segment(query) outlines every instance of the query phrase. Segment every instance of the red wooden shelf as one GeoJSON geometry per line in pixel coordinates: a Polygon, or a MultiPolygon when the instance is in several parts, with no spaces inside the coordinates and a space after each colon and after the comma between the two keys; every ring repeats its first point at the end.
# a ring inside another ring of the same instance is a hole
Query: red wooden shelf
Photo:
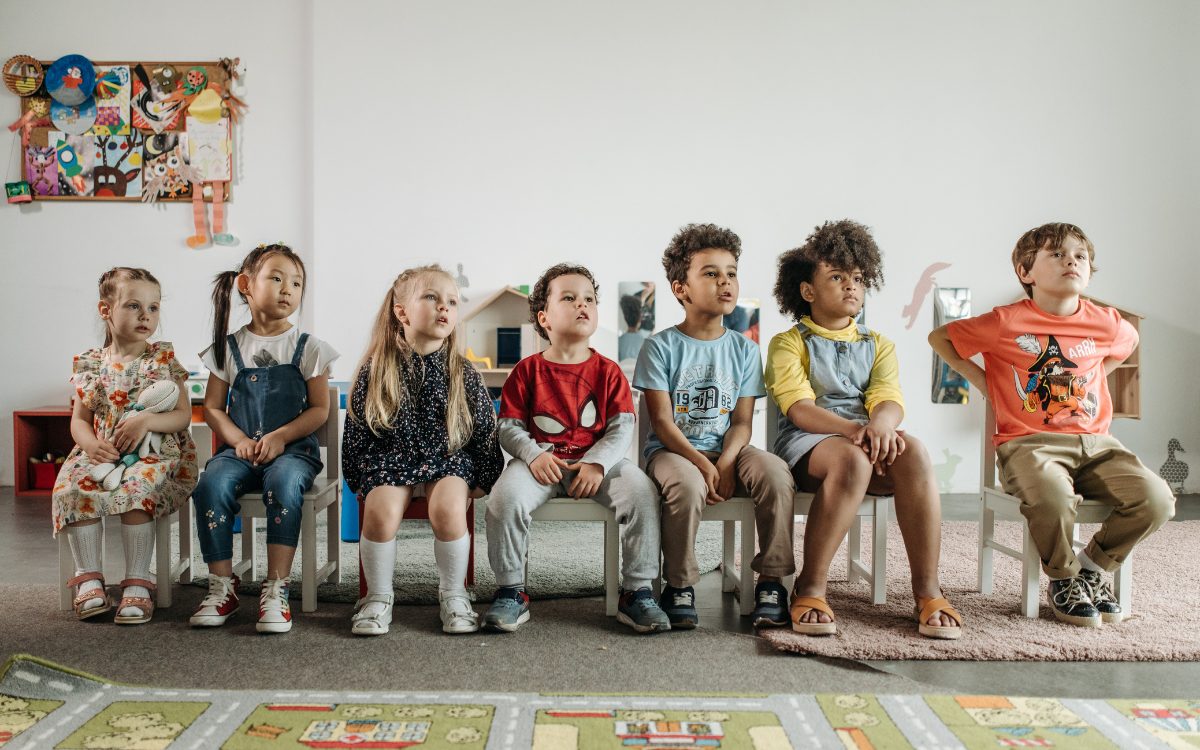
{"type": "Polygon", "coordinates": [[[74,446],[74,441],[70,434],[71,408],[67,406],[42,406],[13,412],[14,448],[14,473],[15,495],[19,497],[50,497],[52,489],[33,489],[31,457],[40,457],[48,452],[68,454],[74,446]]]}

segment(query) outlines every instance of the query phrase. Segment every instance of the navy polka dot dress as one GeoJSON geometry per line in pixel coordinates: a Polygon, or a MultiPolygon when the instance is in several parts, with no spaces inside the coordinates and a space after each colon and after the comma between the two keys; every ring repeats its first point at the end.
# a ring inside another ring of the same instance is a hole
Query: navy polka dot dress
{"type": "Polygon", "coordinates": [[[448,380],[445,352],[439,351],[426,355],[411,355],[422,360],[425,376],[416,398],[397,414],[393,428],[377,436],[366,425],[364,413],[370,362],[366,363],[357,375],[351,399],[351,412],[346,419],[343,433],[342,452],[343,474],[350,489],[363,497],[377,486],[406,486],[434,481],[449,476],[459,476],[471,487],[479,487],[488,493],[500,474],[503,464],[496,433],[496,422],[493,402],[477,371],[468,364],[464,374],[465,391],[474,423],[473,435],[459,452],[449,453],[445,418],[448,400],[448,380]]]}

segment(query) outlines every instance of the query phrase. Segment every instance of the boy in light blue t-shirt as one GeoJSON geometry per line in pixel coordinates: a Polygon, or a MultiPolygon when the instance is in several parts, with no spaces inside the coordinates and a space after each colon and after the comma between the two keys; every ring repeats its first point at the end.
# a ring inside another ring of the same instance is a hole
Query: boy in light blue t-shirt
{"type": "Polygon", "coordinates": [[[765,396],[759,347],[753,341],[724,327],[721,320],[734,309],[738,298],[737,262],[741,251],[740,240],[734,232],[710,224],[686,226],[676,235],[662,257],[672,292],[686,311],[683,323],[651,336],[642,347],[632,384],[646,395],[652,430],[645,448],[647,472],[662,491],[662,547],[666,582],[660,602],[674,629],[692,629],[698,624],[694,587],[700,576],[693,547],[704,507],[734,496],[753,497],[760,550],[750,565],[758,573],[753,620],[756,627],[789,625],[787,591],[779,580],[795,572],[792,535],[794,482],[787,466],[779,457],[748,445],[755,399],[765,396]]]}

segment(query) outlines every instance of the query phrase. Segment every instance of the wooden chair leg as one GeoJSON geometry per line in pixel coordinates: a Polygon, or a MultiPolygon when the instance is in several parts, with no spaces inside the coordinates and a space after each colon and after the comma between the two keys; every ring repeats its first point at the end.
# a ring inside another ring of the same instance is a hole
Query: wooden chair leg
{"type": "Polygon", "coordinates": [[[847,538],[847,581],[852,584],[859,580],[859,574],[856,568],[856,563],[861,565],[861,536],[862,526],[861,517],[856,515],[853,520],[847,538]]]}
{"type": "Polygon", "coordinates": [[[745,515],[742,520],[741,529],[742,560],[740,574],[739,599],[741,615],[750,615],[754,608],[754,574],[751,566],[751,562],[755,554],[756,521],[755,514],[755,509],[752,503],[748,503],[745,515]]]}
{"type": "Polygon", "coordinates": [[[877,605],[884,604],[886,600],[886,553],[888,529],[888,502],[881,498],[874,498],[874,504],[871,575],[872,602],[877,605]]]}
{"type": "Polygon", "coordinates": [[[340,501],[341,493],[337,491],[336,498],[326,507],[327,529],[327,563],[332,563],[333,567],[329,580],[335,583],[342,583],[342,567],[340,563],[341,530],[340,526],[341,514],[340,501]]]}
{"type": "Polygon", "coordinates": [[[723,526],[722,557],[722,592],[730,592],[735,590],[737,578],[734,572],[734,537],[736,525],[736,521],[724,521],[723,526]]]}
{"type": "Polygon", "coordinates": [[[994,537],[995,513],[983,503],[981,497],[981,504],[978,543],[977,587],[982,594],[989,595],[993,593],[993,575],[994,553],[991,544],[994,537]]]}
{"type": "Polygon", "coordinates": [[[252,582],[257,581],[258,559],[256,540],[256,519],[250,516],[243,516],[241,534],[242,559],[240,565],[244,570],[239,577],[244,582],[252,582]]]}
{"type": "Polygon", "coordinates": [[[1033,619],[1037,618],[1039,614],[1040,584],[1039,576],[1041,561],[1027,525],[1022,523],[1023,538],[1022,549],[1021,611],[1024,617],[1033,619]]]}
{"type": "Polygon", "coordinates": [[[315,503],[307,499],[302,517],[301,541],[302,585],[302,612],[316,612],[317,606],[316,590],[317,586],[316,575],[316,532],[315,503]]]}
{"type": "Polygon", "coordinates": [[[604,521],[604,568],[605,590],[605,607],[606,615],[611,617],[617,615],[618,601],[619,563],[619,544],[620,530],[614,514],[610,509],[609,518],[604,521]]]}
{"type": "Polygon", "coordinates": [[[153,521],[155,525],[155,546],[156,580],[157,587],[156,604],[157,608],[166,608],[172,605],[171,547],[170,540],[172,525],[172,517],[179,514],[179,510],[175,513],[157,518],[153,521]]]}
{"type": "Polygon", "coordinates": [[[193,579],[195,568],[195,563],[192,539],[193,535],[192,529],[193,509],[191,497],[181,507],[179,513],[179,580],[181,584],[190,584],[193,579]]]}
{"type": "Polygon", "coordinates": [[[67,536],[67,531],[64,527],[57,536],[59,564],[59,581],[60,595],[59,604],[61,610],[71,610],[74,594],[72,588],[66,585],[66,581],[74,576],[74,563],[67,536]]]}

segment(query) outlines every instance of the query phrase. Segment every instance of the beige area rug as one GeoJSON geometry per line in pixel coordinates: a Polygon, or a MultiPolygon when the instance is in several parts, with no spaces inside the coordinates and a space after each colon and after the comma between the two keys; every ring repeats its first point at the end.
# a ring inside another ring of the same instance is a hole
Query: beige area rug
{"type": "MultiPolygon", "coordinates": [[[[867,584],[846,582],[845,542],[833,562],[828,600],[839,622],[839,634],[821,638],[802,635],[787,629],[763,631],[763,637],[781,651],[862,660],[929,659],[1019,661],[1190,661],[1200,659],[1200,590],[1194,578],[1200,567],[1200,521],[1170,522],[1136,549],[1132,615],[1120,624],[1089,629],[1062,624],[1053,619],[1045,598],[1046,577],[1041,575],[1041,616],[1034,621],[1019,615],[1019,562],[1004,555],[995,555],[995,586],[992,596],[981,596],[976,587],[978,525],[970,522],[946,522],[943,527],[941,570],[943,590],[965,618],[963,637],[957,641],[937,641],[920,637],[916,631],[908,565],[898,527],[894,522],[889,526],[886,605],[871,605],[867,584]]],[[[1013,547],[1017,544],[1019,528],[1015,523],[997,523],[997,540],[1013,547]]],[[[804,525],[796,526],[796,552],[800,561],[804,525]]],[[[1085,540],[1098,527],[1084,526],[1085,540]]],[[[869,531],[864,533],[864,548],[869,550],[869,531]]]]}

